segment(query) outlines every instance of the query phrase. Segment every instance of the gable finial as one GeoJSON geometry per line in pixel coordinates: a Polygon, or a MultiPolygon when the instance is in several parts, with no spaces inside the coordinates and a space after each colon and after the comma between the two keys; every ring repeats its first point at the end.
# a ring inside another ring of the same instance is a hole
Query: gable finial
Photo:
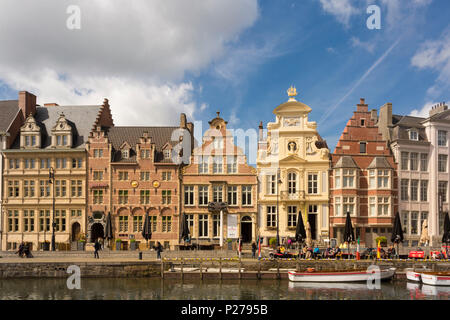
{"type": "Polygon", "coordinates": [[[297,91],[295,87],[291,85],[291,86],[287,91],[287,93],[289,97],[289,101],[296,101],[295,98],[296,95],[297,97],[297,91]]]}

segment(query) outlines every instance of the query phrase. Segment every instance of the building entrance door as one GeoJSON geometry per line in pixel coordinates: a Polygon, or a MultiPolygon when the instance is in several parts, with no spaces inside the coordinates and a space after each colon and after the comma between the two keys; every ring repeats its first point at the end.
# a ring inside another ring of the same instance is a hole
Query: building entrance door
{"type": "Polygon", "coordinates": [[[91,232],[91,241],[94,242],[99,238],[104,238],[104,229],[102,224],[100,223],[95,223],[92,225],[91,232]]]}
{"type": "Polygon", "coordinates": [[[312,240],[317,240],[317,214],[308,214],[308,221],[310,225],[311,229],[311,236],[312,240]]]}
{"type": "Polygon", "coordinates": [[[242,240],[244,243],[251,242],[252,238],[252,221],[251,217],[247,216],[244,216],[241,220],[241,234],[242,240]]]}
{"type": "Polygon", "coordinates": [[[72,226],[72,235],[71,240],[73,241],[77,241],[79,240],[80,232],[81,228],[79,223],[78,222],[74,222],[72,226]]]}

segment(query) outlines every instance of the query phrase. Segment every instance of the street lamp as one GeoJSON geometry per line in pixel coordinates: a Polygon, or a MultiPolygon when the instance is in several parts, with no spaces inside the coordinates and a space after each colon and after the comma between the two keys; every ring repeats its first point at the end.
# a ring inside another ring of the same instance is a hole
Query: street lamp
{"type": "Polygon", "coordinates": [[[278,247],[280,245],[279,236],[279,185],[280,185],[282,181],[281,182],[280,172],[280,168],[278,168],[277,171],[277,218],[276,223],[277,229],[277,233],[276,237],[277,245],[278,247]]]}
{"type": "Polygon", "coordinates": [[[56,250],[55,239],[55,226],[56,228],[55,219],[55,176],[53,167],[52,166],[49,170],[49,183],[53,185],[52,192],[52,235],[51,246],[51,250],[54,251],[56,250]]]}

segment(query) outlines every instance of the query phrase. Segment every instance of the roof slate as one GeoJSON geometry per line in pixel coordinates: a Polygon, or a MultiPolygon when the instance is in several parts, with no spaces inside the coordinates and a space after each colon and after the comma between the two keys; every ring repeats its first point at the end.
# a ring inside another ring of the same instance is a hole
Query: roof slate
{"type": "Polygon", "coordinates": [[[3,101],[0,101],[0,132],[6,132],[16,116],[19,110],[18,101],[19,100],[7,100],[3,101]]]}

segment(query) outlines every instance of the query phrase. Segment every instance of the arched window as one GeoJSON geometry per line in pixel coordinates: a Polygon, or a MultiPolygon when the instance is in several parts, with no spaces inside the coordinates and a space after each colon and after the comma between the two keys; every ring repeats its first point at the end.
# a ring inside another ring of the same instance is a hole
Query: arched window
{"type": "Polygon", "coordinates": [[[288,193],[291,194],[295,194],[296,192],[296,177],[297,177],[296,173],[292,172],[288,173],[288,193]]]}

